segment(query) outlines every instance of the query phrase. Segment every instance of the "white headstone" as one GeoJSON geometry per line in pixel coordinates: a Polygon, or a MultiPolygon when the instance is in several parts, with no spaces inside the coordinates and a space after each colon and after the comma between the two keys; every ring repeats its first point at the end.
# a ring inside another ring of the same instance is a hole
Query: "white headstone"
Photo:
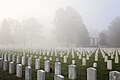
{"type": "Polygon", "coordinates": [[[3,55],[1,57],[3,61],[4,59],[4,53],[0,54],[3,55]]]}
{"type": "Polygon", "coordinates": [[[93,63],[93,67],[97,67],[97,63],[93,63]]]}
{"type": "Polygon", "coordinates": [[[60,75],[55,75],[54,78],[54,80],[64,80],[64,76],[60,75]]]}
{"type": "Polygon", "coordinates": [[[61,73],[61,63],[59,62],[55,62],[55,75],[60,75],[61,73]]]}
{"type": "Polygon", "coordinates": [[[76,64],[75,60],[72,60],[72,64],[75,65],[76,64]]]}
{"type": "Polygon", "coordinates": [[[18,54],[17,59],[17,64],[20,64],[20,56],[18,54]]]}
{"type": "Polygon", "coordinates": [[[67,63],[67,58],[68,57],[64,56],[64,63],[67,63]]]}
{"type": "Polygon", "coordinates": [[[119,63],[119,57],[117,56],[115,56],[115,63],[119,63]]]}
{"type": "Polygon", "coordinates": [[[0,68],[2,68],[2,58],[0,58],[0,68]]]}
{"type": "Polygon", "coordinates": [[[32,70],[30,66],[27,66],[25,69],[25,80],[32,80],[32,70]]]}
{"type": "Polygon", "coordinates": [[[50,57],[49,60],[52,61],[52,57],[50,57]]]}
{"type": "Polygon", "coordinates": [[[98,52],[96,52],[95,57],[95,61],[98,61],[98,52]]]}
{"type": "Polygon", "coordinates": [[[63,54],[61,52],[60,57],[63,57],[63,54]]]}
{"type": "Polygon", "coordinates": [[[17,77],[21,78],[22,76],[22,65],[21,64],[17,64],[16,75],[17,77]]]}
{"type": "Polygon", "coordinates": [[[45,71],[41,70],[37,70],[37,80],[45,80],[45,71]]]}
{"type": "Polygon", "coordinates": [[[86,66],[86,58],[82,58],[82,65],[85,66],[86,66]]]}
{"type": "Polygon", "coordinates": [[[86,60],[89,60],[89,55],[87,53],[86,58],[86,60]]]}
{"type": "Polygon", "coordinates": [[[107,62],[108,58],[108,56],[105,56],[104,58],[104,62],[107,62]]]}
{"type": "Polygon", "coordinates": [[[40,59],[43,59],[41,58],[43,57],[39,56],[40,59]]]}
{"type": "Polygon", "coordinates": [[[5,52],[4,57],[4,61],[7,60],[7,54],[5,52]]]}
{"type": "Polygon", "coordinates": [[[12,62],[16,62],[16,55],[12,55],[12,62]]]}
{"type": "Polygon", "coordinates": [[[97,74],[96,76],[97,72],[96,74],[96,69],[94,68],[87,68],[87,80],[97,80],[97,74]]]}
{"type": "Polygon", "coordinates": [[[109,80],[120,80],[120,72],[116,71],[110,71],[109,74],[109,80]]]}
{"type": "Polygon", "coordinates": [[[56,62],[59,62],[60,61],[59,58],[56,58],[56,62]]]}
{"type": "Polygon", "coordinates": [[[76,79],[76,66],[74,65],[69,65],[69,77],[68,75],[69,79],[74,79],[72,80],[76,79]]]}
{"type": "Polygon", "coordinates": [[[111,59],[114,59],[114,55],[115,54],[111,53],[111,59]]]}
{"type": "Polygon", "coordinates": [[[50,61],[48,60],[46,60],[45,63],[44,69],[45,67],[45,72],[50,72],[50,61]]]}
{"type": "Polygon", "coordinates": [[[36,54],[34,57],[35,58],[37,58],[36,54]]]}
{"type": "Polygon", "coordinates": [[[11,61],[11,54],[8,54],[8,61],[11,61]]]}
{"type": "Polygon", "coordinates": [[[25,56],[23,56],[22,59],[22,65],[25,65],[25,56]]]}
{"type": "Polygon", "coordinates": [[[28,66],[30,66],[31,68],[32,62],[32,58],[30,56],[28,59],[28,66]]]}
{"type": "Polygon", "coordinates": [[[47,60],[47,57],[44,57],[44,60],[47,60]]]}
{"type": "Polygon", "coordinates": [[[107,68],[108,70],[112,70],[112,60],[108,60],[107,63],[107,68]]]}
{"type": "Polygon", "coordinates": [[[82,59],[82,54],[79,54],[79,59],[82,59]]]}
{"type": "Polygon", "coordinates": [[[7,71],[8,69],[8,62],[9,61],[5,60],[3,66],[3,70],[7,71]]]}
{"type": "Polygon", "coordinates": [[[35,59],[35,69],[40,69],[40,59],[35,59]]]}
{"type": "Polygon", "coordinates": [[[13,62],[9,62],[9,73],[12,74],[14,73],[14,63],[13,62]]]}

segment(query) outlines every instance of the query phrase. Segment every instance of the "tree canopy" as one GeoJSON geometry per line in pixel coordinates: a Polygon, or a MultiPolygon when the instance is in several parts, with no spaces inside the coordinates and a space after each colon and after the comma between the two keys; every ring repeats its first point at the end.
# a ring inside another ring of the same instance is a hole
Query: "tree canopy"
{"type": "Polygon", "coordinates": [[[120,17],[116,17],[111,23],[108,28],[108,40],[109,44],[115,47],[120,47],[120,17]]]}
{"type": "Polygon", "coordinates": [[[6,19],[1,22],[0,33],[0,44],[4,45],[8,44],[6,45],[11,44],[21,44],[19,45],[23,44],[25,47],[25,44],[29,44],[31,45],[32,43],[36,43],[36,39],[37,41],[41,39],[41,29],[43,25],[41,23],[40,24],[36,18],[29,18],[22,21],[24,22],[19,22],[18,20],[9,18],[10,19],[6,19]]]}
{"type": "Polygon", "coordinates": [[[58,40],[63,43],[69,45],[76,45],[74,46],[87,45],[89,42],[89,36],[88,32],[86,28],[86,26],[83,22],[80,15],[76,10],[71,7],[67,7],[66,9],[61,8],[56,11],[56,15],[53,22],[54,22],[55,28],[56,33],[55,31],[55,33],[57,37],[58,40]]]}
{"type": "Polygon", "coordinates": [[[2,25],[0,31],[0,44],[6,45],[11,44],[15,43],[14,42],[14,37],[11,31],[10,24],[8,20],[4,19],[2,23],[2,25]]]}

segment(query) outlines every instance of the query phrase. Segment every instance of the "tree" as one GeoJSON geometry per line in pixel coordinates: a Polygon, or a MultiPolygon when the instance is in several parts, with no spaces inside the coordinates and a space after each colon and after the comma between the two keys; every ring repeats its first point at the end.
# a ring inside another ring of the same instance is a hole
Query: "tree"
{"type": "Polygon", "coordinates": [[[42,38],[41,35],[41,29],[43,26],[41,23],[40,24],[36,18],[29,18],[23,21],[23,30],[25,42],[26,43],[28,43],[32,45],[33,43],[36,44],[34,43],[42,38]],[[26,42],[26,41],[27,41],[28,42],[26,42]]]}
{"type": "Polygon", "coordinates": [[[88,32],[85,25],[82,20],[81,17],[77,11],[71,7],[67,7],[66,9],[61,8],[56,11],[56,15],[54,21],[53,21],[55,26],[56,26],[55,30],[55,34],[56,34],[58,40],[63,43],[66,44],[67,42],[67,45],[71,45],[75,44],[77,46],[89,44],[89,37],[88,32]]]}
{"type": "Polygon", "coordinates": [[[9,21],[5,19],[4,21],[3,19],[2,25],[0,31],[0,44],[4,45],[13,44],[14,42],[14,36],[12,34],[11,29],[9,25],[9,21]]]}
{"type": "Polygon", "coordinates": [[[105,32],[106,31],[102,31],[99,35],[99,44],[102,45],[108,45],[107,42],[107,36],[105,32]]]}
{"type": "Polygon", "coordinates": [[[23,24],[17,20],[13,19],[9,19],[9,21],[11,25],[10,25],[13,32],[14,38],[15,43],[16,45],[23,44],[25,40],[23,29],[23,24]]]}
{"type": "Polygon", "coordinates": [[[113,46],[114,47],[120,47],[120,17],[116,17],[111,23],[109,27],[108,28],[108,38],[109,44],[113,46]]]}

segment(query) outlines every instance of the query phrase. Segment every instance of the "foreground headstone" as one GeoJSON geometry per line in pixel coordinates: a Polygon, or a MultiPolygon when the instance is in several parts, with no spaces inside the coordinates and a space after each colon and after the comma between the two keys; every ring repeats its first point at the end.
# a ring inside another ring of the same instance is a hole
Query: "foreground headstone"
{"type": "Polygon", "coordinates": [[[36,59],[35,62],[35,69],[40,69],[40,59],[36,59]]]}
{"type": "Polygon", "coordinates": [[[12,74],[14,73],[14,63],[13,62],[9,62],[9,73],[12,74]]]}
{"type": "Polygon", "coordinates": [[[64,80],[64,76],[60,75],[56,75],[55,77],[54,75],[54,80],[64,80]]]}
{"type": "Polygon", "coordinates": [[[55,62],[55,75],[60,75],[61,73],[61,63],[59,62],[55,62]]]}
{"type": "Polygon", "coordinates": [[[27,66],[25,69],[25,80],[32,80],[32,70],[30,66],[27,66]]]}
{"type": "Polygon", "coordinates": [[[45,63],[44,69],[45,67],[45,72],[50,72],[50,61],[48,60],[46,60],[45,63]]]}
{"type": "Polygon", "coordinates": [[[45,71],[41,70],[38,70],[37,73],[37,80],[45,80],[45,71]]]}
{"type": "Polygon", "coordinates": [[[17,64],[16,75],[17,77],[21,78],[22,76],[22,65],[21,64],[17,64]]]}
{"type": "Polygon", "coordinates": [[[72,80],[76,79],[76,66],[74,65],[69,65],[69,77],[68,75],[69,79],[74,79],[72,80]]]}
{"type": "Polygon", "coordinates": [[[3,70],[7,71],[8,69],[8,62],[9,61],[5,60],[3,66],[3,70]]]}
{"type": "Polygon", "coordinates": [[[109,80],[120,80],[120,72],[116,71],[110,71],[109,74],[109,80]]]}
{"type": "Polygon", "coordinates": [[[2,58],[0,58],[0,68],[2,68],[2,58]]]}
{"type": "Polygon", "coordinates": [[[87,68],[87,80],[97,80],[97,75],[96,77],[97,72],[96,74],[96,69],[94,68],[87,68]]]}

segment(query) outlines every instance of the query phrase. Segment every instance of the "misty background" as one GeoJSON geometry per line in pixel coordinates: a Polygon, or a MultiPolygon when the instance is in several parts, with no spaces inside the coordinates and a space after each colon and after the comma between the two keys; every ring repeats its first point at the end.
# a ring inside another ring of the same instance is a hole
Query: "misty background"
{"type": "Polygon", "coordinates": [[[89,39],[91,36],[97,38],[99,38],[99,44],[102,45],[107,45],[111,46],[118,47],[120,46],[120,35],[119,37],[120,31],[120,8],[119,10],[120,4],[119,6],[120,2],[119,0],[90,0],[0,0],[0,44],[3,48],[3,46],[8,47],[21,47],[38,48],[55,47],[78,47],[82,45],[89,45],[89,39]]]}

